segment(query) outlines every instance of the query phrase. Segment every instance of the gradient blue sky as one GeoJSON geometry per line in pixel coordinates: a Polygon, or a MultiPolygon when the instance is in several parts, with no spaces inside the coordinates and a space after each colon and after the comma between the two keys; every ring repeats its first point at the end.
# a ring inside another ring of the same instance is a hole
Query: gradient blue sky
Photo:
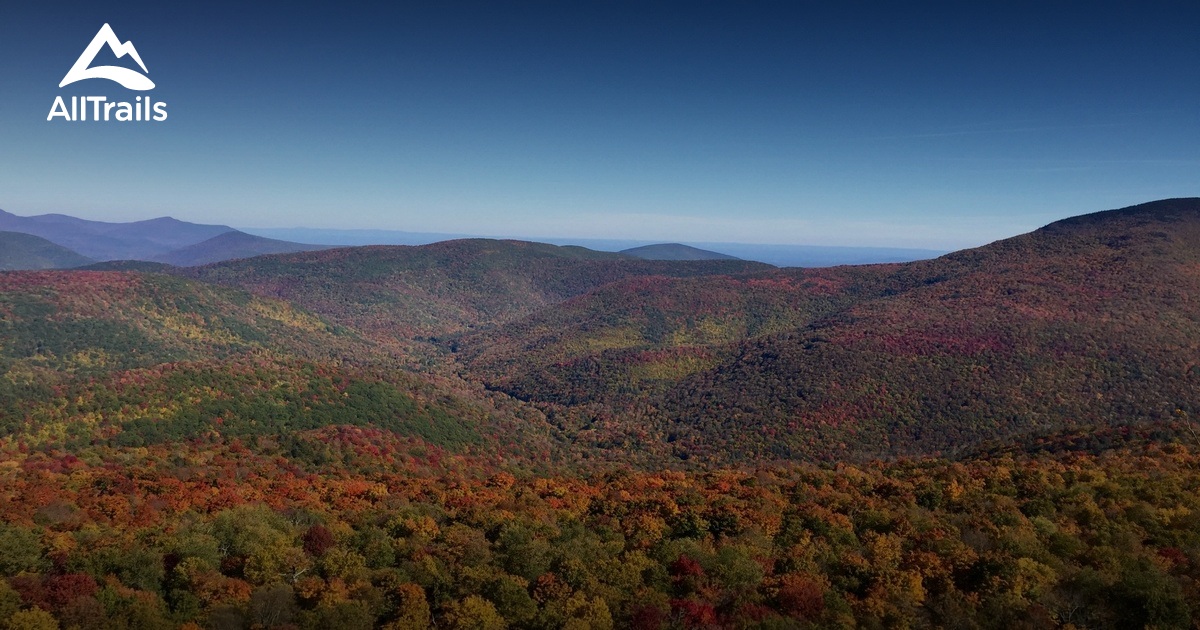
{"type": "Polygon", "coordinates": [[[1200,11],[1193,1],[1107,8],[1098,3],[602,2],[252,3],[99,2],[5,3],[0,7],[0,208],[19,214],[62,212],[93,219],[130,220],[169,215],[191,221],[249,227],[369,228],[477,234],[958,249],[1022,232],[1059,218],[1166,197],[1200,195],[1200,11]],[[159,124],[45,122],[55,95],[98,94],[130,102],[136,94],[101,79],[58,88],[57,84],[104,22],[135,44],[158,86],[151,95],[169,104],[170,120],[159,124]]]}

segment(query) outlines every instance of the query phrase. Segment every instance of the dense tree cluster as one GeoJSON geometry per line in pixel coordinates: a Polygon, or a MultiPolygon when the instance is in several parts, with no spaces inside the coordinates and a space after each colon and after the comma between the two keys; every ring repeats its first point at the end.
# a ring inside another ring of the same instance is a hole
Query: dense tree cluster
{"type": "Polygon", "coordinates": [[[958,462],[918,460],[854,467],[773,466],[750,471],[597,473],[581,476],[528,475],[377,428],[331,427],[298,433],[292,440],[207,437],[187,442],[146,447],[92,446],[67,451],[7,441],[0,452],[0,575],[0,620],[10,627],[283,628],[540,628],[1043,627],[1047,626],[1188,628],[1200,601],[1200,459],[1193,448],[1121,433],[1103,453],[1064,449],[1051,453],[998,452],[958,462]]]}

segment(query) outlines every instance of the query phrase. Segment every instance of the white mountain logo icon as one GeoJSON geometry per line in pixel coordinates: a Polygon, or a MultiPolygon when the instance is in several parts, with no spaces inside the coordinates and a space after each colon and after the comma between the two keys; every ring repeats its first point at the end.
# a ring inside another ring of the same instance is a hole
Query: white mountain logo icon
{"type": "Polygon", "coordinates": [[[117,66],[90,66],[103,46],[107,45],[118,58],[128,55],[148,74],[146,66],[131,41],[122,43],[118,38],[110,25],[105,23],[60,83],[59,88],[83,80],[97,78],[107,79],[118,83],[127,89],[141,91],[151,90],[156,86],[148,77],[131,69],[117,66]]]}

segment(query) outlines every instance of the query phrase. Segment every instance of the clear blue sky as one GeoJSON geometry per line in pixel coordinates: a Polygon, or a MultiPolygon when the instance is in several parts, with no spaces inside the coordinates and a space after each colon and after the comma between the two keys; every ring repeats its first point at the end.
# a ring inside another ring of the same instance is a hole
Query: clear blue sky
{"type": "Polygon", "coordinates": [[[949,248],[983,244],[1067,216],[1167,197],[1200,195],[1200,11],[1193,1],[1109,8],[1097,3],[597,2],[250,3],[97,2],[5,3],[0,9],[0,208],[19,214],[62,212],[93,219],[128,220],[168,215],[191,221],[249,227],[341,227],[504,235],[949,248]],[[164,124],[45,122],[55,95],[97,94],[128,101],[137,95],[103,79],[57,88],[64,74],[105,21],[138,49],[171,116],[164,124]]]}

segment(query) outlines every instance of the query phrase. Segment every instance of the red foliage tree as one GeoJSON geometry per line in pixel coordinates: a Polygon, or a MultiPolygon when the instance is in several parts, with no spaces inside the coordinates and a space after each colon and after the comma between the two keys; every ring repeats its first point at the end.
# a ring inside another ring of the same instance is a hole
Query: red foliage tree
{"type": "Polygon", "coordinates": [[[318,556],[322,555],[329,549],[334,546],[336,542],[332,534],[328,529],[321,525],[317,524],[310,527],[303,536],[303,547],[306,552],[314,556],[318,556]]]}

